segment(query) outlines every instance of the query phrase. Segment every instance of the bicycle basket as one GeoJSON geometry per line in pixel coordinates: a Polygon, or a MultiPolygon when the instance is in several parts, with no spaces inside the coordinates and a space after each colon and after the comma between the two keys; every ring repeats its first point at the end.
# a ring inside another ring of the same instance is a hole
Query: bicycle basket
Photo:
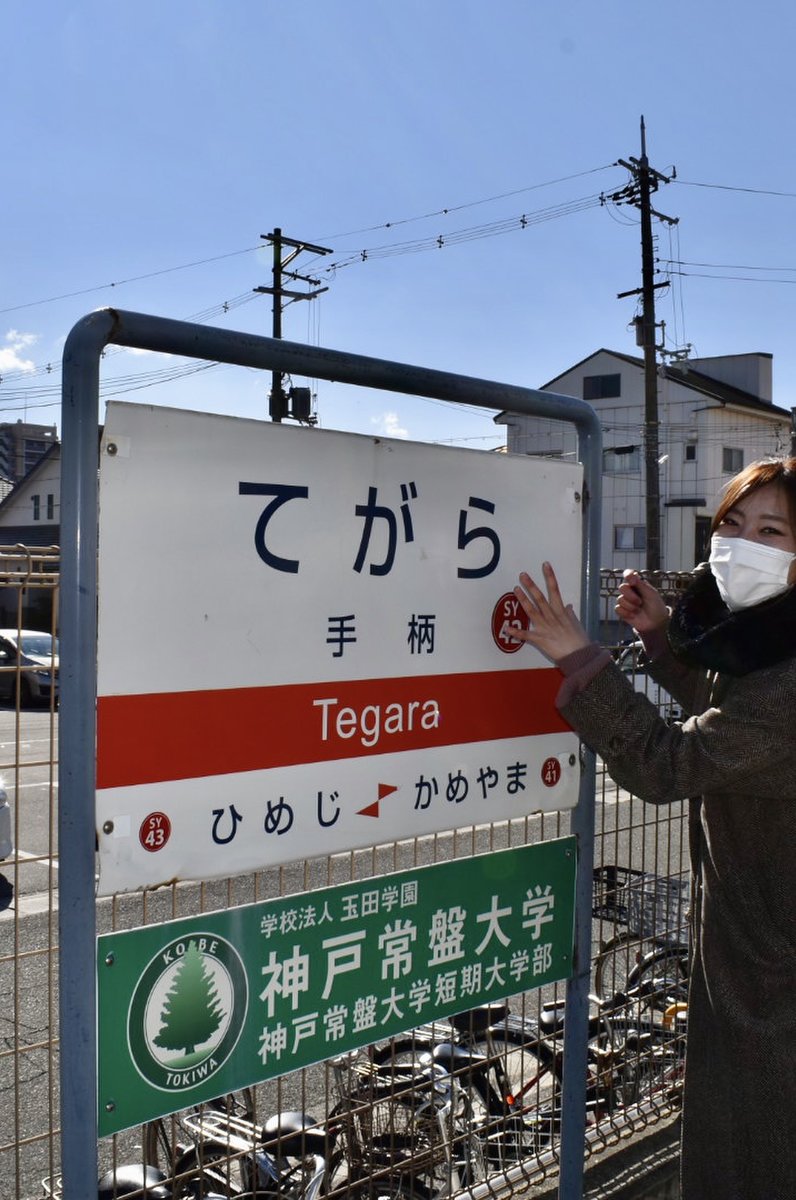
{"type": "Polygon", "coordinates": [[[642,937],[672,942],[682,942],[687,940],[687,912],[691,887],[688,878],[664,877],[646,873],[640,873],[627,882],[627,922],[630,930],[642,937]]]}
{"type": "Polygon", "coordinates": [[[439,1114],[450,1102],[450,1084],[446,1073],[437,1068],[406,1068],[388,1063],[387,1069],[368,1063],[349,1063],[343,1077],[337,1079],[340,1101],[329,1122],[329,1129],[353,1173],[405,1169],[411,1165],[412,1170],[425,1169],[444,1159],[445,1149],[439,1126],[439,1114]]]}
{"type": "Polygon", "coordinates": [[[593,917],[627,926],[629,931],[641,937],[676,942],[687,941],[687,911],[689,902],[690,884],[687,878],[661,876],[615,865],[609,864],[595,868],[593,875],[593,917]]]}

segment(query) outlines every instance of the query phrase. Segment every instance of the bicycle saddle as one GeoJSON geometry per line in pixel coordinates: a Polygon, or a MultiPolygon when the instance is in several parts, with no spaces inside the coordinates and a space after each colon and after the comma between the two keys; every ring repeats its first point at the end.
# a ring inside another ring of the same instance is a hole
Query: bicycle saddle
{"type": "Polygon", "coordinates": [[[509,1012],[508,1005],[504,1003],[490,1003],[453,1015],[448,1019],[451,1026],[461,1033],[469,1033],[475,1035],[482,1033],[489,1027],[496,1024],[505,1019],[509,1012]]]}
{"type": "Polygon", "coordinates": [[[152,1200],[170,1200],[172,1193],[170,1188],[163,1182],[168,1178],[163,1172],[152,1166],[143,1166],[139,1163],[130,1165],[121,1165],[107,1172],[98,1182],[98,1200],[112,1200],[135,1193],[141,1193],[146,1189],[145,1195],[152,1200]]]}
{"type": "Polygon", "coordinates": [[[545,1036],[549,1036],[553,1034],[562,1032],[564,1027],[564,1020],[565,1012],[563,1002],[551,1002],[553,1003],[543,1005],[538,1022],[540,1032],[545,1036]]]}
{"type": "Polygon", "coordinates": [[[309,1154],[323,1157],[327,1149],[327,1136],[314,1117],[299,1111],[287,1111],[274,1114],[263,1124],[263,1143],[269,1151],[283,1157],[299,1157],[309,1154]]]}
{"type": "Polygon", "coordinates": [[[450,1043],[439,1043],[433,1049],[432,1056],[435,1063],[440,1065],[450,1074],[468,1065],[472,1066],[489,1061],[485,1055],[458,1045],[450,1043]]]}

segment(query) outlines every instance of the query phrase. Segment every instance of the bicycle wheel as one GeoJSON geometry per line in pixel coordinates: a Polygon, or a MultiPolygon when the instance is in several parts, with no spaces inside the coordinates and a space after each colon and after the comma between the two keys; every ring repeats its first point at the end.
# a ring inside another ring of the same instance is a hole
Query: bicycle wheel
{"type": "Polygon", "coordinates": [[[640,958],[628,977],[627,984],[630,989],[649,987],[652,1007],[657,1011],[663,1012],[673,1004],[688,1002],[689,956],[688,948],[679,944],[664,946],[658,946],[640,958]]]}
{"type": "Polygon", "coordinates": [[[611,939],[604,944],[595,961],[594,976],[594,990],[601,999],[610,999],[620,993],[626,993],[642,984],[660,980],[660,1004],[664,1009],[668,1004],[685,998],[689,967],[687,946],[678,942],[665,942],[641,937],[637,934],[626,932],[611,939]],[[672,996],[667,996],[665,990],[669,986],[672,996]]]}
{"type": "Polygon", "coordinates": [[[460,1073],[460,1086],[468,1088],[474,1113],[482,1128],[488,1165],[495,1170],[539,1154],[552,1144],[560,1128],[560,1094],[559,1075],[561,1060],[561,1048],[543,1041],[534,1027],[524,1027],[520,1019],[511,1019],[504,1032],[498,1027],[475,1037],[473,1049],[482,1059],[468,1070],[465,1066],[460,1073]]]}
{"type": "Polygon", "coordinates": [[[626,993],[628,986],[628,979],[640,959],[655,949],[654,943],[633,933],[625,932],[613,937],[603,944],[595,960],[593,985],[595,993],[602,999],[609,999],[619,993],[626,993]]]}
{"type": "Polygon", "coordinates": [[[657,1045],[648,1044],[635,1049],[630,1046],[613,1068],[616,1105],[620,1107],[649,1104],[657,1108],[673,1109],[681,1104],[684,1075],[685,1049],[684,1038],[680,1035],[657,1045]]]}

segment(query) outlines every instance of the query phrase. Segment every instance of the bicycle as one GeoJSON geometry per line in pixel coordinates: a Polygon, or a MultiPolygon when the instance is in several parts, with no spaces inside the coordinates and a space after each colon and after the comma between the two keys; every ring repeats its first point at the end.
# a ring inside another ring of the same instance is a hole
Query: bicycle
{"type": "Polygon", "coordinates": [[[594,884],[593,917],[628,927],[602,943],[595,961],[594,986],[596,994],[604,998],[636,988],[648,979],[658,979],[665,983],[658,1000],[662,1007],[687,999],[689,968],[689,948],[687,922],[689,880],[676,877],[660,876],[614,865],[596,867],[593,873],[594,884]]]}
{"type": "MultiPolygon", "coordinates": [[[[411,1062],[441,1065],[469,1098],[467,1108],[469,1123],[458,1136],[475,1135],[481,1142],[487,1169],[501,1169],[549,1149],[560,1131],[563,1072],[563,1009],[557,1002],[543,1006],[538,1021],[513,1015],[506,1004],[485,1005],[417,1030],[374,1051],[376,1062],[402,1070],[411,1062]]],[[[591,1123],[662,1095],[668,1105],[676,1101],[674,1081],[683,1059],[683,1040],[679,1030],[674,1036],[659,1017],[667,992],[666,981],[653,979],[607,1000],[594,999],[596,1011],[589,1020],[587,1058],[587,1112],[591,1123]]]]}
{"type": "MultiPolygon", "coordinates": [[[[118,1164],[99,1177],[97,1191],[98,1200],[115,1200],[122,1197],[141,1197],[147,1200],[278,1200],[317,1200],[322,1190],[329,1190],[329,1135],[311,1116],[297,1112],[277,1113],[261,1126],[255,1123],[249,1106],[254,1097],[249,1089],[148,1124],[144,1127],[143,1162],[118,1164]],[[170,1140],[179,1128],[179,1140],[170,1140]]],[[[61,1180],[44,1180],[45,1195],[60,1200],[61,1180]]]]}
{"type": "MultiPolygon", "coordinates": [[[[371,1188],[395,1187],[416,1197],[442,1197],[483,1180],[487,1176],[480,1141],[461,1135],[467,1124],[468,1097],[444,1066],[428,1057],[390,1058],[382,1062],[379,1050],[373,1047],[331,1060],[340,1099],[327,1118],[327,1127],[334,1137],[335,1161],[343,1160],[348,1179],[369,1181],[371,1188]]],[[[341,1173],[333,1171],[336,1181],[341,1173]]]]}
{"type": "Polygon", "coordinates": [[[215,1200],[215,1196],[288,1200],[317,1200],[317,1196],[340,1193],[357,1200],[427,1200],[443,1191],[439,1183],[448,1153],[441,1138],[433,1136],[436,1124],[443,1128],[451,1089],[440,1068],[380,1077],[378,1069],[346,1067],[347,1084],[343,1084],[343,1063],[354,1056],[331,1061],[341,1099],[322,1124],[303,1112],[281,1112],[258,1124],[254,1090],[247,1089],[149,1123],[144,1132],[145,1169],[156,1169],[171,1190],[163,1198],[189,1196],[198,1200],[215,1200]]]}

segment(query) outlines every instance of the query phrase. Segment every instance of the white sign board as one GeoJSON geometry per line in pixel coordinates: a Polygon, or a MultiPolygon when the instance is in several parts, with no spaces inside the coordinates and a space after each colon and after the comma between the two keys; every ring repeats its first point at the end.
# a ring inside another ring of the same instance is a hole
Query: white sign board
{"type": "Polygon", "coordinates": [[[285,862],[576,804],[579,780],[578,743],[553,706],[561,675],[536,652],[501,635],[505,622],[521,618],[511,592],[521,568],[539,574],[543,559],[555,562],[566,597],[580,596],[582,469],[569,464],[114,402],[108,406],[100,468],[97,802],[101,895],[177,879],[222,877],[285,862]]]}

